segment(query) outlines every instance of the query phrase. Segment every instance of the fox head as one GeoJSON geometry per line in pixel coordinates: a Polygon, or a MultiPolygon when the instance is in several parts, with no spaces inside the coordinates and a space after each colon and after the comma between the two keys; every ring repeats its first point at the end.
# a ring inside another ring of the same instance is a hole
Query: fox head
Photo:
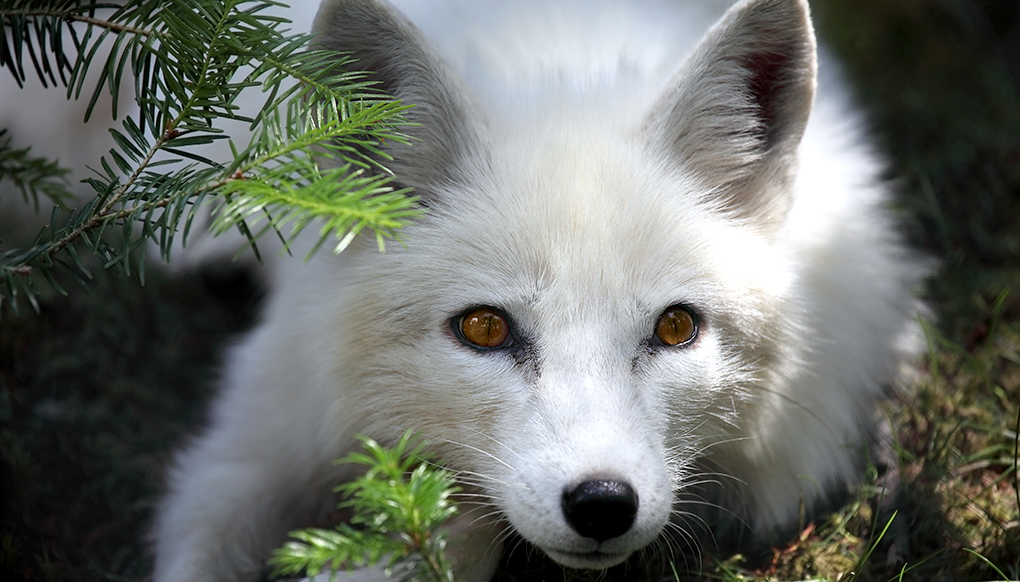
{"type": "Polygon", "coordinates": [[[670,78],[655,84],[658,96],[634,98],[634,108],[597,96],[571,104],[525,105],[511,117],[488,112],[409,21],[382,0],[330,0],[320,10],[315,23],[320,46],[353,55],[356,69],[370,71],[378,86],[409,105],[411,144],[388,144],[388,168],[422,200],[429,213],[404,231],[405,247],[393,245],[381,254],[357,245],[349,251],[342,349],[336,364],[352,403],[346,423],[359,432],[392,440],[410,427],[426,437],[483,503],[478,515],[495,516],[562,565],[601,569],[615,564],[659,537],[673,517],[676,496],[706,477],[697,462],[721,442],[743,439],[756,421],[755,402],[795,356],[789,339],[798,321],[785,300],[795,276],[777,238],[791,202],[797,150],[811,108],[815,84],[815,39],[805,0],[745,0],[732,7],[670,78]]]}

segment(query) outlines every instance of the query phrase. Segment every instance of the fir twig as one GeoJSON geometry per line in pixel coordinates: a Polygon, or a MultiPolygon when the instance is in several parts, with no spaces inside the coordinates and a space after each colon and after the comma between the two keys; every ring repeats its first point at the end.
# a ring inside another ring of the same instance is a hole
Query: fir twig
{"type": "Polygon", "coordinates": [[[423,442],[411,448],[413,434],[407,431],[394,448],[384,448],[372,439],[360,437],[367,453],[355,452],[336,462],[360,464],[368,468],[364,476],[336,488],[346,499],[337,507],[353,509],[352,522],[339,525],[335,530],[309,529],[292,532],[291,537],[295,539],[276,551],[270,562],[277,574],[313,576],[325,571],[334,573],[343,568],[370,567],[383,563],[388,575],[396,573],[404,580],[422,582],[453,582],[452,568],[445,555],[445,537],[440,527],[458,511],[450,498],[457,490],[452,472],[423,462],[423,442]]]}
{"type": "Polygon", "coordinates": [[[35,212],[39,212],[39,200],[42,196],[57,206],[65,206],[72,197],[67,179],[70,170],[60,167],[57,163],[44,158],[31,156],[30,148],[15,149],[11,145],[11,139],[7,134],[7,130],[0,129],[0,180],[9,180],[20,192],[23,200],[26,204],[30,203],[34,206],[35,212]]]}
{"type": "MultiPolygon", "coordinates": [[[[35,306],[36,274],[63,293],[50,271],[59,266],[82,285],[91,275],[78,250],[83,249],[124,273],[138,272],[143,264],[135,251],[151,241],[157,244],[163,257],[168,260],[176,235],[186,236],[197,206],[219,200],[214,230],[240,229],[253,247],[260,233],[288,228],[281,236],[288,244],[310,224],[319,224],[317,248],[332,236],[339,252],[362,230],[374,230],[380,246],[421,211],[406,190],[394,191],[383,164],[388,158],[379,143],[406,141],[399,131],[404,107],[373,90],[362,74],[342,72],[347,64],[339,54],[308,50],[309,34],[284,34],[285,19],[264,14],[276,2],[252,0],[179,0],[171,7],[157,0],[132,0],[120,5],[74,0],[16,0],[1,10],[0,63],[23,81],[26,54],[41,80],[56,83],[55,71],[73,99],[81,96],[87,71],[93,66],[102,46],[110,48],[85,113],[89,118],[103,90],[112,94],[115,117],[117,97],[125,75],[133,77],[137,117],[128,117],[111,133],[115,144],[86,181],[95,194],[75,212],[52,214],[44,234],[29,249],[0,251],[0,298],[13,302],[22,294],[35,306]],[[232,144],[233,159],[211,160],[202,148],[219,140],[230,140],[224,121],[247,122],[254,136],[245,148],[232,144]],[[257,88],[267,95],[260,112],[243,112],[235,101],[241,92],[257,88]],[[320,172],[314,157],[338,157],[340,169],[320,172]],[[65,55],[65,32],[73,39],[74,52],[65,55]]],[[[9,171],[0,175],[21,179],[26,197],[58,191],[51,180],[28,182],[9,171]]],[[[26,159],[27,151],[14,151],[2,160],[26,159]]],[[[39,166],[40,170],[59,176],[55,167],[39,166]]]]}

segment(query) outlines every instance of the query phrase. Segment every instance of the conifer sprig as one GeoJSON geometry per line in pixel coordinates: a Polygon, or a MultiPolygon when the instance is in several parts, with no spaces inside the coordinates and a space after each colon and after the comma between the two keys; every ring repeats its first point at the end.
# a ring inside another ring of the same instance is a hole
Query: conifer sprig
{"type": "MultiPolygon", "coordinates": [[[[14,0],[0,10],[0,63],[21,85],[26,79],[26,59],[44,84],[66,84],[69,98],[79,98],[86,87],[86,72],[99,66],[99,77],[88,99],[87,119],[104,91],[111,93],[115,117],[119,94],[126,77],[132,78],[136,110],[111,131],[115,146],[101,159],[85,181],[94,194],[71,212],[54,211],[31,247],[0,251],[0,296],[17,308],[17,298],[25,295],[34,306],[40,278],[63,293],[51,270],[59,266],[81,285],[92,275],[83,256],[96,255],[103,267],[144,276],[143,248],[152,241],[168,261],[177,236],[187,236],[199,207],[206,201],[217,207],[214,228],[217,232],[238,228],[253,246],[258,235],[275,229],[287,244],[312,223],[319,227],[317,248],[333,237],[338,252],[363,230],[373,230],[380,245],[421,212],[407,190],[394,190],[383,164],[388,159],[380,143],[407,141],[400,132],[402,105],[373,90],[362,74],[344,72],[346,63],[339,54],[307,49],[311,35],[289,33],[286,20],[266,12],[278,2],[253,0],[131,0],[118,4],[78,0],[14,0]],[[257,90],[264,92],[263,106],[257,111],[242,111],[237,96],[257,90]],[[218,160],[210,144],[230,139],[232,156],[218,160]],[[338,170],[320,170],[315,160],[325,158],[338,170]],[[248,143],[236,144],[242,134],[248,143]]],[[[53,180],[23,180],[18,185],[29,200],[61,193],[53,180]]],[[[6,146],[0,143],[0,168],[10,168],[30,154],[6,146]]]]}
{"type": "Polygon", "coordinates": [[[400,580],[420,582],[454,582],[451,565],[445,556],[445,535],[439,527],[458,511],[450,498],[458,491],[452,472],[424,462],[423,442],[412,447],[413,433],[407,432],[393,448],[385,448],[372,439],[360,436],[366,452],[354,452],[336,462],[360,464],[368,468],[364,476],[336,488],[346,499],[337,507],[353,509],[353,517],[333,530],[307,529],[290,533],[295,540],[276,551],[270,562],[277,574],[314,576],[326,572],[334,573],[343,568],[369,567],[382,563],[389,574],[400,580]]]}
{"type": "Polygon", "coordinates": [[[71,197],[67,175],[69,171],[53,161],[31,155],[30,148],[14,148],[11,144],[11,139],[7,134],[7,130],[0,129],[0,180],[8,180],[17,188],[26,204],[32,204],[38,213],[40,195],[55,205],[62,206],[69,202],[71,197]]]}

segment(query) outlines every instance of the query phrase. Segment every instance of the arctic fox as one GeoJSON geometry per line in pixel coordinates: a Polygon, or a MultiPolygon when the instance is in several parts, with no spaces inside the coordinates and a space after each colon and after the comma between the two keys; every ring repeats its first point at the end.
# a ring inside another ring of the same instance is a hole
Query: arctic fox
{"type": "MultiPolygon", "coordinates": [[[[762,540],[795,520],[802,503],[812,508],[857,479],[875,408],[919,347],[918,303],[912,294],[925,270],[897,237],[879,178],[881,164],[855,133],[856,120],[828,75],[816,94],[816,45],[805,0],[704,1],[537,1],[442,3],[405,2],[410,18],[384,0],[325,0],[314,22],[319,45],[348,53],[389,92],[410,105],[412,144],[389,144],[390,168],[429,211],[381,254],[372,240],[358,240],[341,255],[275,263],[261,323],[230,351],[208,429],[180,455],[155,527],[156,582],[253,580],[286,532],[332,504],[331,488],[352,475],[332,462],[356,446],[359,433],[390,444],[410,428],[427,439],[471,494],[449,529],[458,578],[478,582],[494,575],[506,537],[515,533],[563,566],[604,570],[651,544],[667,551],[696,537],[723,539],[737,522],[762,540]]],[[[355,577],[377,580],[382,572],[361,571],[355,577]]]]}

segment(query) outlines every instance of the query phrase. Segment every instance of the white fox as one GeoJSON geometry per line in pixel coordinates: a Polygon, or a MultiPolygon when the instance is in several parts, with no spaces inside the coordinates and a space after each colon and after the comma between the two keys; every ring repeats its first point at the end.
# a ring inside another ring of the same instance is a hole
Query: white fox
{"type": "MultiPolygon", "coordinates": [[[[857,124],[834,79],[826,75],[816,96],[816,47],[805,0],[745,0],[738,3],[536,1],[436,3],[405,2],[409,19],[384,0],[325,0],[314,22],[321,46],[349,53],[389,92],[410,105],[412,144],[389,144],[390,169],[420,197],[429,211],[381,254],[372,240],[357,240],[339,257],[321,253],[309,263],[281,259],[271,267],[272,290],[259,325],[231,350],[209,428],[180,455],[155,527],[156,582],[253,580],[288,531],[334,503],[330,489],[352,475],[331,462],[357,446],[358,433],[392,444],[409,428],[424,436],[472,495],[450,527],[451,551],[460,580],[488,580],[495,572],[506,536],[515,533],[565,567],[606,569],[651,544],[668,551],[673,541],[704,537],[702,519],[723,539],[728,521],[745,524],[760,540],[795,521],[801,502],[810,507],[857,480],[875,409],[920,345],[915,290],[925,265],[904,248],[884,207],[888,193],[879,180],[881,164],[856,133],[857,124]]],[[[382,572],[361,571],[354,576],[378,580],[382,572]]]]}

